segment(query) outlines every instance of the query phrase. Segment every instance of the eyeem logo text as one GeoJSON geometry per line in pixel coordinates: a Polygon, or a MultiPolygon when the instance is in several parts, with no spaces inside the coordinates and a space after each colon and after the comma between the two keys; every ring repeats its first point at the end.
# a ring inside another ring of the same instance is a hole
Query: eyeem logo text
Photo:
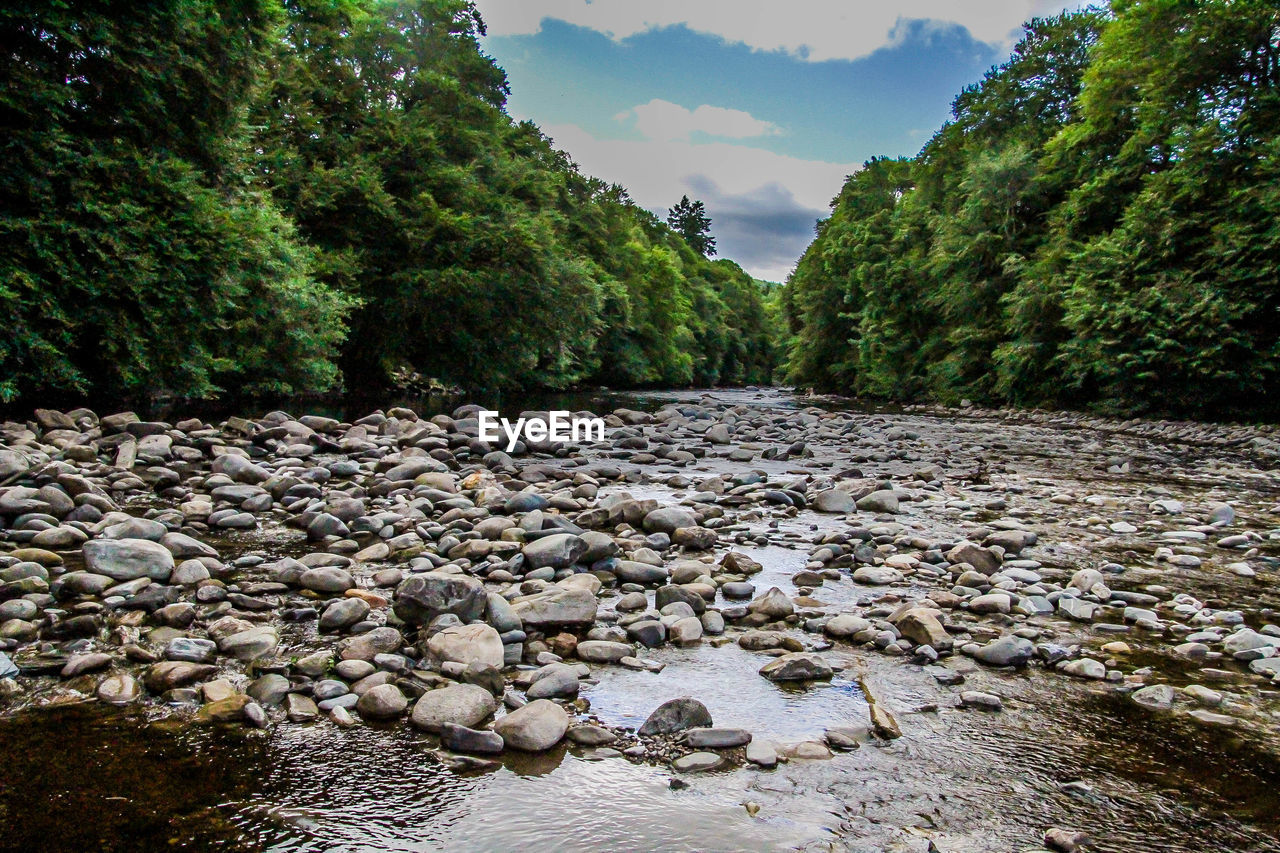
{"type": "Polygon", "coordinates": [[[549,411],[547,421],[540,418],[518,418],[514,423],[491,410],[480,410],[478,414],[479,438],[486,443],[497,443],[504,434],[507,439],[506,452],[513,452],[517,443],[522,437],[529,442],[571,442],[603,440],[605,432],[605,421],[600,417],[584,418],[573,417],[569,411],[549,411]]]}

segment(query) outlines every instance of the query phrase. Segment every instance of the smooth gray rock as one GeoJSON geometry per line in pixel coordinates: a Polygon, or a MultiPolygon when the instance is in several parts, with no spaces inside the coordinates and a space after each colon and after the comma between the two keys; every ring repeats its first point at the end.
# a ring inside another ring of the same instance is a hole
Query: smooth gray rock
{"type": "Polygon", "coordinates": [[[1167,710],[1173,707],[1176,695],[1175,689],[1168,685],[1161,684],[1148,686],[1135,691],[1131,696],[1135,703],[1154,710],[1167,710]]]}
{"type": "Polygon", "coordinates": [[[268,673],[254,680],[245,691],[249,696],[262,706],[267,708],[274,707],[282,703],[290,687],[289,680],[282,675],[275,673],[268,673]]]}
{"type": "Polygon", "coordinates": [[[568,715],[561,706],[547,699],[537,699],[509,713],[496,721],[493,728],[502,738],[506,748],[535,752],[549,749],[559,743],[564,737],[569,725],[568,715]]]}
{"type": "Polygon", "coordinates": [[[249,661],[270,655],[278,645],[279,639],[276,629],[271,626],[257,626],[248,630],[235,633],[222,639],[218,643],[219,650],[241,661],[249,661]]]}
{"type": "Polygon", "coordinates": [[[500,754],[504,748],[503,737],[494,731],[473,729],[450,722],[443,722],[440,728],[441,744],[446,748],[456,752],[471,754],[500,754]]]}
{"type": "Polygon", "coordinates": [[[779,620],[791,615],[794,611],[794,605],[790,598],[777,587],[772,587],[748,605],[748,612],[759,614],[772,620],[779,620]]]}
{"type": "Polygon", "coordinates": [[[329,594],[339,594],[355,587],[355,583],[350,573],[341,568],[329,566],[313,568],[304,571],[298,580],[302,587],[311,591],[329,594]]]}
{"type": "Polygon", "coordinates": [[[381,627],[343,641],[339,646],[339,656],[344,660],[357,660],[372,661],[377,654],[396,652],[404,645],[403,637],[398,630],[390,627],[381,627]]]}
{"type": "Polygon", "coordinates": [[[586,624],[594,622],[597,606],[595,595],[584,589],[572,589],[561,587],[554,587],[542,592],[520,598],[513,602],[513,609],[525,628],[540,630],[586,624]]]}
{"type": "Polygon", "coordinates": [[[598,640],[585,640],[577,643],[576,652],[579,659],[593,663],[616,663],[625,657],[631,656],[635,651],[630,644],[598,640]]]}
{"type": "Polygon", "coordinates": [[[574,667],[563,663],[552,663],[543,667],[534,674],[534,681],[525,692],[528,700],[562,698],[572,698],[578,695],[580,684],[578,673],[574,667]]]}
{"type": "Polygon", "coordinates": [[[318,626],[321,631],[336,631],[349,627],[362,620],[369,612],[370,608],[367,602],[359,598],[344,598],[335,600],[326,607],[319,620],[318,626]]]}
{"type": "Polygon", "coordinates": [[[393,610],[399,618],[411,624],[428,624],[443,613],[452,613],[464,622],[470,622],[482,618],[488,606],[489,597],[482,583],[476,579],[465,575],[442,572],[426,572],[408,576],[396,590],[393,610]]]}
{"type": "Polygon", "coordinates": [[[587,551],[587,542],[577,535],[565,533],[547,536],[537,539],[524,546],[523,551],[527,567],[534,570],[545,567],[556,569],[567,568],[577,562],[587,551]]]}
{"type": "Polygon", "coordinates": [[[118,581],[128,581],[144,577],[163,583],[167,583],[175,567],[174,557],[164,546],[154,541],[142,539],[98,539],[84,542],[83,554],[87,570],[92,573],[106,576],[118,581]]]}
{"type": "Polygon", "coordinates": [[[384,720],[396,718],[404,713],[408,705],[406,698],[396,685],[387,683],[375,686],[362,695],[356,705],[356,710],[365,718],[376,720],[384,720]]]}
{"type": "Polygon", "coordinates": [[[850,493],[839,489],[829,489],[818,493],[815,497],[813,504],[814,508],[820,512],[829,513],[845,514],[853,512],[857,507],[855,501],[850,493]]]}
{"type": "Polygon", "coordinates": [[[870,512],[895,514],[899,512],[899,493],[893,490],[884,489],[875,491],[857,500],[856,505],[858,510],[870,512]]]}
{"type": "Polygon", "coordinates": [[[961,707],[971,708],[988,711],[1001,711],[1003,707],[1002,700],[997,695],[978,691],[965,691],[961,693],[960,702],[961,707]]]}
{"type": "Polygon", "coordinates": [[[697,520],[693,513],[685,509],[677,507],[663,507],[654,510],[645,515],[642,524],[644,530],[649,533],[659,532],[673,534],[677,528],[697,526],[697,520]]]}
{"type": "Polygon", "coordinates": [[[760,675],[772,681],[794,681],[827,680],[833,676],[833,669],[821,656],[810,652],[794,652],[783,655],[764,665],[759,671],[760,675]]]}
{"type": "Polygon", "coordinates": [[[111,525],[102,530],[99,538],[116,540],[127,539],[138,539],[159,542],[168,531],[167,527],[159,521],[135,517],[123,522],[111,525]]]}
{"type": "Polygon", "coordinates": [[[177,661],[185,661],[195,663],[212,663],[216,660],[217,652],[217,646],[213,641],[200,638],[176,637],[169,642],[165,649],[164,656],[166,660],[177,661]]]}
{"type": "Polygon", "coordinates": [[[990,666],[1002,667],[1006,666],[1023,667],[1035,656],[1035,648],[1029,640],[1009,635],[999,638],[988,643],[975,651],[973,657],[981,662],[990,666]]]}
{"type": "Polygon", "coordinates": [[[666,568],[636,561],[621,560],[616,562],[613,570],[620,582],[647,585],[662,583],[668,579],[669,574],[666,568]]]}
{"type": "Polygon", "coordinates": [[[485,688],[470,684],[455,684],[428,691],[418,699],[412,710],[411,721],[414,726],[430,732],[438,732],[446,722],[466,727],[473,728],[493,714],[497,707],[497,703],[493,695],[485,688]]]}
{"type": "Polygon", "coordinates": [[[96,690],[96,695],[99,700],[107,704],[118,705],[128,704],[140,698],[142,694],[142,687],[133,676],[127,673],[120,673],[109,676],[99,683],[96,690]]]}
{"type": "Polygon", "coordinates": [[[744,729],[732,728],[696,728],[688,730],[685,734],[685,742],[693,749],[726,749],[744,746],[752,741],[752,734],[744,729]]]}
{"type": "Polygon", "coordinates": [[[726,761],[720,755],[710,752],[694,752],[675,759],[672,763],[673,770],[684,773],[703,772],[716,769],[723,765],[726,761]]]}
{"type": "Polygon", "coordinates": [[[891,566],[862,566],[856,569],[853,574],[853,580],[858,583],[876,586],[889,585],[903,580],[903,575],[891,566]]]}
{"type": "Polygon", "coordinates": [[[747,761],[762,768],[774,768],[778,762],[778,756],[776,750],[772,744],[757,740],[753,740],[747,745],[745,755],[747,761]]]}
{"type": "Polygon", "coordinates": [[[473,663],[499,669],[503,667],[503,644],[499,633],[487,623],[474,623],[467,625],[458,625],[447,627],[430,637],[426,645],[427,653],[438,662],[455,662],[465,667],[473,663]]]}
{"type": "Polygon", "coordinates": [[[949,563],[956,564],[964,563],[971,566],[978,572],[988,576],[998,571],[1003,559],[995,552],[971,542],[963,542],[950,549],[945,556],[949,563]]]}

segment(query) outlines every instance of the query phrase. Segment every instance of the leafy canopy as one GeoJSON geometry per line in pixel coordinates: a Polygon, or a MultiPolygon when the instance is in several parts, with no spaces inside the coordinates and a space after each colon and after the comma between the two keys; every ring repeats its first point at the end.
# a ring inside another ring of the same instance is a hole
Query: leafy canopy
{"type": "Polygon", "coordinates": [[[951,121],[911,160],[873,160],[848,180],[780,297],[790,334],[787,371],[797,383],[887,398],[1094,407],[1109,411],[1272,417],[1280,408],[1275,392],[1280,364],[1280,9],[1266,0],[1127,0],[1031,22],[1010,60],[956,97],[951,121]]]}

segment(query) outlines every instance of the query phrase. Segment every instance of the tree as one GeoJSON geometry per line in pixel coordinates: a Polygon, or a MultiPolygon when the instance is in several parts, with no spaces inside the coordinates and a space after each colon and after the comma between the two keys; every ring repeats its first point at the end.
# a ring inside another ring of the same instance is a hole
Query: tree
{"type": "Polygon", "coordinates": [[[23,0],[0,9],[0,68],[9,84],[0,95],[0,121],[6,129],[0,156],[0,320],[7,332],[0,341],[0,400],[36,393],[143,395],[162,391],[191,396],[213,395],[224,387],[323,390],[338,378],[330,356],[343,335],[346,302],[312,280],[310,251],[252,178],[250,134],[244,115],[260,91],[264,61],[272,47],[279,10],[270,0],[230,3],[207,0],[142,6],[81,0],[53,3],[23,0]]]}
{"type": "Polygon", "coordinates": [[[669,210],[667,221],[668,225],[683,237],[688,244],[705,257],[716,255],[716,239],[709,235],[711,220],[705,214],[705,207],[702,201],[692,201],[685,194],[678,204],[669,210]]]}
{"type": "Polygon", "coordinates": [[[896,179],[885,161],[873,161],[850,179],[789,282],[782,303],[791,333],[788,372],[797,382],[877,397],[952,401],[965,397],[995,404],[1088,407],[1110,412],[1272,417],[1280,408],[1274,389],[1280,376],[1280,189],[1280,7],[1272,0],[1114,0],[1107,9],[1092,8],[1031,22],[1011,59],[955,99],[953,115],[896,179]]]}
{"type": "Polygon", "coordinates": [[[532,124],[516,124],[504,111],[507,86],[504,72],[478,50],[479,23],[464,0],[370,0],[339,4],[318,0],[290,0],[272,91],[256,121],[266,127],[264,170],[279,203],[321,255],[321,275],[332,286],[360,300],[341,362],[347,380],[364,386],[382,387],[397,368],[408,367],[433,378],[485,387],[571,384],[583,378],[582,364],[597,327],[598,284],[583,256],[562,246],[575,205],[570,184],[578,176],[532,124]]]}
{"type": "Polygon", "coordinates": [[[380,392],[402,368],[471,388],[559,388],[590,381],[618,386],[768,381],[775,355],[761,288],[730,260],[715,261],[702,205],[682,200],[694,244],[631,201],[625,189],[587,176],[536,127],[506,113],[506,74],[478,49],[484,23],[469,0],[192,0],[167,4],[18,0],[0,9],[0,70],[10,82],[0,99],[0,324],[0,403],[34,395],[209,396],[230,388],[253,393],[310,392],[344,384],[380,392]]]}

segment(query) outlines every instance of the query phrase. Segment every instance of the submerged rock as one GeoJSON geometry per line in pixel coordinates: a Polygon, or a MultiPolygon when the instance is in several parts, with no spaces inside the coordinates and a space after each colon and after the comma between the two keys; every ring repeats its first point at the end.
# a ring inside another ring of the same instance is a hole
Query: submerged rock
{"type": "Polygon", "coordinates": [[[827,680],[833,676],[833,669],[820,655],[806,652],[796,652],[783,655],[763,666],[759,671],[762,676],[773,681],[796,681],[827,680]]]}

